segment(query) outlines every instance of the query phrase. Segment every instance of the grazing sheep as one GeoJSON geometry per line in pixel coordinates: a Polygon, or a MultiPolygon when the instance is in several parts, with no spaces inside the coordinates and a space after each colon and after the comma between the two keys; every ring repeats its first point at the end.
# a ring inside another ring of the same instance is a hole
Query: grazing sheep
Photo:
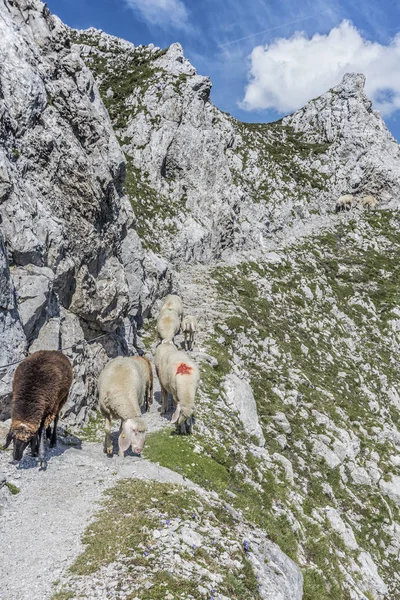
{"type": "Polygon", "coordinates": [[[161,340],[166,341],[173,341],[175,335],[179,332],[183,310],[182,302],[179,296],[175,295],[168,295],[165,299],[160,311],[160,313],[157,322],[157,331],[161,340]]]}
{"type": "Polygon", "coordinates": [[[371,195],[367,195],[361,199],[361,205],[369,210],[373,209],[376,207],[377,203],[376,197],[371,195]]]}
{"type": "Polygon", "coordinates": [[[354,196],[350,194],[347,194],[342,196],[337,200],[335,212],[340,212],[345,210],[349,211],[351,208],[353,204],[354,200],[354,196]]]}
{"type": "Polygon", "coordinates": [[[111,438],[111,418],[121,419],[120,433],[118,443],[120,456],[124,456],[124,452],[131,446],[135,453],[140,454],[143,449],[147,427],[141,415],[141,407],[144,403],[146,388],[146,381],[141,367],[136,357],[117,357],[106,364],[98,379],[99,401],[100,410],[105,418],[105,437],[104,452],[111,456],[113,452],[111,438]]]}
{"type": "Polygon", "coordinates": [[[140,366],[145,382],[145,402],[146,412],[150,411],[150,406],[153,402],[153,371],[152,366],[150,361],[147,357],[143,356],[135,356],[134,358],[140,366]]]}
{"type": "Polygon", "coordinates": [[[46,468],[44,445],[45,434],[51,438],[50,443],[51,448],[56,445],[57,437],[57,424],[60,410],[67,400],[73,376],[71,363],[67,357],[58,351],[38,351],[25,359],[19,364],[14,374],[12,403],[11,407],[12,419],[10,430],[7,436],[5,447],[6,449],[13,440],[13,458],[18,461],[22,459],[23,453],[29,442],[33,456],[38,455],[40,467],[46,468]],[[54,420],[53,433],[49,427],[54,420]]]}
{"type": "Polygon", "coordinates": [[[176,409],[170,422],[175,423],[182,434],[191,434],[193,427],[193,416],[195,404],[195,396],[199,384],[200,376],[198,367],[189,357],[185,352],[178,350],[174,344],[172,342],[160,344],[157,348],[155,355],[155,362],[157,374],[161,385],[162,415],[168,410],[168,393],[172,394],[173,400],[176,405],[176,409]]]}
{"type": "Polygon", "coordinates": [[[172,294],[170,294],[165,297],[164,302],[160,310],[160,312],[164,311],[165,310],[173,310],[177,312],[178,316],[182,317],[183,311],[183,304],[181,299],[178,295],[172,294]]]}
{"type": "Polygon", "coordinates": [[[195,340],[195,335],[198,329],[197,325],[197,321],[195,317],[191,315],[186,315],[182,321],[181,329],[184,336],[184,341],[185,349],[192,350],[195,340]],[[189,338],[189,345],[187,342],[187,338],[189,338]]]}

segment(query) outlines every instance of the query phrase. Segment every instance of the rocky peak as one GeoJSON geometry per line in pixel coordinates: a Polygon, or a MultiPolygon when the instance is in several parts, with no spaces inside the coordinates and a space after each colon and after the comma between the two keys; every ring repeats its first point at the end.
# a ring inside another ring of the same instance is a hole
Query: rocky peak
{"type": "Polygon", "coordinates": [[[342,82],[337,86],[336,86],[335,90],[344,97],[354,97],[363,98],[365,97],[364,90],[366,79],[365,75],[361,73],[346,73],[343,77],[342,82]]]}
{"type": "Polygon", "coordinates": [[[380,201],[397,204],[400,191],[399,183],[400,147],[388,130],[378,111],[372,110],[372,103],[364,93],[365,76],[361,74],[347,73],[341,83],[293,114],[283,119],[284,124],[293,128],[295,132],[302,134],[306,140],[316,143],[327,143],[327,154],[311,166],[331,175],[330,189],[334,197],[343,193],[351,193],[360,195],[369,193],[375,194],[380,201]]]}

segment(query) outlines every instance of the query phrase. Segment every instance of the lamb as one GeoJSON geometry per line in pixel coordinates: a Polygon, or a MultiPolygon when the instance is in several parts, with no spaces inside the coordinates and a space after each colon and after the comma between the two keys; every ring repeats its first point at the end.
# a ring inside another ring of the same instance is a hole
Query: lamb
{"type": "Polygon", "coordinates": [[[162,306],[160,312],[157,322],[157,331],[160,339],[167,342],[174,340],[174,336],[179,332],[183,310],[182,301],[179,296],[170,294],[166,297],[162,306]]]}
{"type": "Polygon", "coordinates": [[[131,446],[136,455],[141,453],[145,440],[146,425],[141,415],[141,406],[145,403],[146,381],[140,364],[136,357],[117,357],[106,364],[98,379],[99,401],[100,410],[105,419],[105,435],[104,452],[112,457],[113,451],[111,437],[111,418],[121,419],[120,433],[118,441],[119,451],[119,456],[124,456],[124,452],[131,446]]]}
{"type": "Polygon", "coordinates": [[[72,367],[68,358],[59,351],[45,351],[36,352],[22,361],[18,366],[15,372],[13,382],[13,392],[11,409],[12,417],[11,425],[4,448],[8,447],[13,440],[13,460],[21,461],[26,446],[30,443],[32,456],[39,456],[39,466],[45,470],[47,464],[45,458],[44,443],[45,433],[50,439],[50,446],[55,447],[57,440],[57,424],[60,410],[67,400],[73,377],[72,367]],[[50,426],[54,420],[53,432],[50,426]]]}
{"type": "Polygon", "coordinates": [[[361,205],[369,210],[370,210],[375,208],[377,204],[377,200],[375,196],[369,195],[367,195],[361,199],[361,205]]]}
{"type": "Polygon", "coordinates": [[[135,356],[134,358],[137,362],[141,368],[142,372],[145,382],[145,404],[146,412],[150,411],[150,406],[153,402],[153,371],[152,366],[150,361],[147,357],[143,356],[135,356]]]}
{"type": "Polygon", "coordinates": [[[195,340],[195,335],[197,331],[197,321],[195,317],[191,315],[186,315],[183,319],[181,329],[184,336],[184,342],[185,350],[192,350],[195,340]],[[189,338],[189,345],[187,342],[187,338],[189,338]]]}
{"type": "Polygon", "coordinates": [[[347,195],[340,196],[336,203],[336,207],[335,212],[338,212],[346,210],[349,211],[351,208],[353,204],[354,200],[354,196],[350,194],[345,194],[347,195]]]}
{"type": "Polygon", "coordinates": [[[161,386],[162,414],[165,414],[168,408],[168,393],[172,394],[173,400],[176,405],[176,409],[170,422],[175,423],[182,434],[191,434],[193,429],[195,401],[195,397],[200,379],[200,375],[198,367],[189,357],[185,352],[179,351],[173,343],[160,343],[156,350],[155,357],[156,370],[161,386]]]}

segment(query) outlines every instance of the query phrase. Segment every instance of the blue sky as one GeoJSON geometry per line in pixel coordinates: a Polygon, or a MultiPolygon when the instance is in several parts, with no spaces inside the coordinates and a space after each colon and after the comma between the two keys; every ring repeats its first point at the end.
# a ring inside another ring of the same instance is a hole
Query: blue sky
{"type": "Polygon", "coordinates": [[[220,108],[245,121],[268,121],[277,119],[301,106],[307,101],[339,82],[344,71],[354,70],[366,72],[367,78],[367,93],[374,101],[375,108],[380,110],[394,136],[400,141],[400,0],[330,0],[304,0],[300,2],[293,0],[161,0],[48,0],[48,7],[70,26],[79,28],[96,27],[114,35],[130,40],[136,45],[152,43],[163,48],[176,40],[182,43],[186,55],[201,74],[209,75],[213,83],[212,100],[220,108]]]}

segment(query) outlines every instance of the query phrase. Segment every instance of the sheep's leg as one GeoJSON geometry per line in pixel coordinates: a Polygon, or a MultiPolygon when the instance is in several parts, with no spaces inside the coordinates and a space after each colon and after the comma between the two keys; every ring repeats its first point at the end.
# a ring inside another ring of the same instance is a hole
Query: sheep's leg
{"type": "Polygon", "coordinates": [[[48,426],[46,429],[46,438],[49,439],[50,439],[52,434],[51,430],[51,426],[48,426]]]}
{"type": "Polygon", "coordinates": [[[107,455],[111,455],[112,457],[113,450],[111,438],[111,420],[109,417],[105,417],[105,436],[104,451],[107,455]]]}
{"type": "Polygon", "coordinates": [[[184,335],[184,349],[187,350],[187,333],[185,330],[184,335]]]}
{"type": "Polygon", "coordinates": [[[38,454],[38,437],[36,433],[31,440],[30,442],[31,454],[32,457],[36,457],[38,454]]]}
{"type": "Polygon", "coordinates": [[[45,459],[45,431],[44,422],[42,422],[38,432],[39,440],[39,451],[38,455],[39,461],[39,467],[44,470],[47,468],[47,463],[45,459]]]}
{"type": "Polygon", "coordinates": [[[59,416],[58,413],[55,417],[53,424],[53,431],[51,436],[50,445],[51,448],[56,446],[57,440],[57,425],[59,416]]]}
{"type": "MultiPolygon", "coordinates": [[[[119,448],[118,454],[120,458],[121,457],[124,458],[124,451],[119,448]]],[[[123,428],[123,420],[121,419],[119,431],[120,436],[121,435],[123,428]]]]}
{"type": "Polygon", "coordinates": [[[165,414],[167,412],[168,408],[168,394],[166,390],[161,386],[161,403],[162,405],[161,410],[161,414],[165,414]]]}
{"type": "Polygon", "coordinates": [[[187,430],[187,434],[190,435],[193,433],[193,417],[190,417],[186,422],[187,430]]]}

